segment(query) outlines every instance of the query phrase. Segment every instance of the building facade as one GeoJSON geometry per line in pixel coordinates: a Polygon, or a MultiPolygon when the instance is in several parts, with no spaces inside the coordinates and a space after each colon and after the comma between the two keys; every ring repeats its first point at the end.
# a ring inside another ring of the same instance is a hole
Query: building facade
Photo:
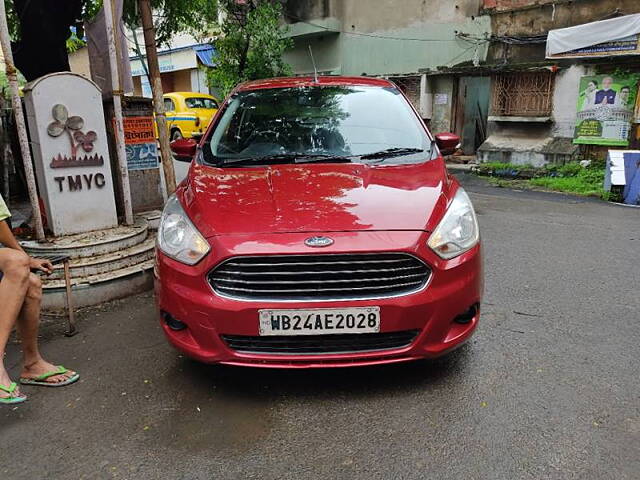
{"type": "MultiPolygon", "coordinates": [[[[640,13],[640,3],[636,0],[484,0],[482,13],[490,17],[492,34],[486,65],[491,77],[491,98],[487,129],[488,138],[478,150],[480,161],[496,161],[538,165],[550,162],[562,162],[580,157],[603,156],[609,146],[602,144],[576,144],[577,127],[580,123],[579,102],[584,102],[584,77],[592,77],[596,83],[617,71],[636,95],[639,88],[632,75],[640,72],[640,46],[638,32],[623,39],[610,38],[610,40],[625,40],[626,46],[619,41],[614,45],[599,44],[586,49],[555,55],[548,55],[550,39],[558,30],[568,42],[581,36],[588,36],[599,29],[595,23],[613,19],[633,20],[634,14],[640,13]]],[[[629,147],[638,146],[638,126],[630,120],[629,147]]]]}
{"type": "MultiPolygon", "coordinates": [[[[460,64],[478,65],[486,61],[491,19],[488,15],[480,15],[482,4],[480,0],[453,1],[445,0],[370,0],[366,2],[355,0],[289,0],[285,5],[285,20],[288,24],[288,36],[294,40],[294,48],[287,53],[285,60],[291,64],[296,75],[312,74],[313,68],[309,51],[310,46],[319,73],[341,75],[366,75],[390,78],[400,86],[434,132],[451,131],[457,126],[461,134],[466,122],[460,116],[465,113],[464,107],[456,116],[456,102],[459,88],[453,76],[440,74],[441,70],[460,64]]],[[[477,112],[469,106],[467,115],[474,120],[477,112]]]]}
{"type": "MultiPolygon", "coordinates": [[[[588,57],[562,56],[547,59],[546,52],[549,31],[640,13],[640,3],[636,0],[462,0],[458,1],[384,0],[289,0],[285,5],[285,20],[295,47],[285,55],[296,74],[310,74],[313,70],[309,50],[310,46],[319,72],[325,74],[382,76],[394,80],[405,92],[434,132],[450,131],[461,135],[464,154],[478,154],[481,161],[501,161],[539,165],[550,162],[562,162],[604,149],[596,145],[575,145],[574,140],[578,116],[577,105],[582,77],[622,70],[630,73],[639,72],[640,56],[630,51],[612,61],[608,53],[588,57]]],[[[637,127],[632,127],[631,146],[637,139],[637,127]]]]}
{"type": "MultiPolygon", "coordinates": [[[[163,92],[167,93],[179,91],[210,93],[204,68],[213,66],[214,49],[210,44],[198,42],[195,38],[187,34],[177,34],[172,39],[170,44],[159,48],[158,55],[163,92]]],[[[133,91],[124,93],[132,95],[152,98],[152,93],[146,69],[146,60],[142,30],[134,32],[127,30],[126,35],[131,65],[131,72],[133,83],[133,91]]],[[[89,59],[88,48],[84,47],[68,55],[72,72],[81,74],[92,79],[89,59]]]]}
{"type": "MultiPolygon", "coordinates": [[[[171,40],[171,44],[158,49],[158,56],[163,92],[167,93],[180,91],[210,93],[204,68],[213,66],[214,49],[211,45],[198,42],[195,38],[187,34],[177,34],[171,40]]],[[[146,60],[144,46],[144,41],[141,29],[134,32],[129,32],[127,36],[129,40],[129,48],[134,90],[133,94],[137,96],[152,97],[151,90],[146,69],[146,60]]]]}

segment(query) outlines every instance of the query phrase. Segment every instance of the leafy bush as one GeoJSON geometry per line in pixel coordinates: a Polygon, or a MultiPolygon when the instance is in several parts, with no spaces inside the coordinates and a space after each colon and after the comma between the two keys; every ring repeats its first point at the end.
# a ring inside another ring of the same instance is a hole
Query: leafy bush
{"type": "Polygon", "coordinates": [[[573,193],[586,196],[597,196],[603,198],[605,193],[603,189],[604,175],[604,170],[587,168],[583,168],[575,176],[553,177],[541,177],[532,179],[529,181],[531,185],[543,187],[552,190],[573,193]]]}
{"type": "Polygon", "coordinates": [[[573,177],[578,175],[581,171],[586,169],[578,163],[569,163],[564,165],[558,166],[554,165],[550,165],[543,167],[544,172],[551,176],[568,177],[573,177]]]}
{"type": "MultiPolygon", "coordinates": [[[[596,196],[607,200],[611,194],[603,189],[605,170],[603,165],[598,164],[583,168],[577,161],[563,165],[548,165],[544,167],[536,168],[529,165],[517,165],[505,163],[491,163],[483,164],[478,167],[478,174],[501,178],[520,179],[516,183],[520,186],[533,186],[555,191],[566,192],[586,196],[596,196]]],[[[499,186],[505,186],[506,181],[502,181],[499,186]]]]}

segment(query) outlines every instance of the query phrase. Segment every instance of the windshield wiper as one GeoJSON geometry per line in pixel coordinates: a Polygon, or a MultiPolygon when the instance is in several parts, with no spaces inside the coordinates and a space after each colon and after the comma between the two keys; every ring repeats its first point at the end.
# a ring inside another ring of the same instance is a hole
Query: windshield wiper
{"type": "Polygon", "coordinates": [[[381,159],[394,157],[416,153],[420,153],[425,150],[418,148],[395,147],[379,151],[361,155],[359,159],[381,159]]]}
{"type": "Polygon", "coordinates": [[[329,154],[314,154],[292,153],[284,153],[282,154],[277,154],[254,157],[236,158],[221,159],[218,163],[219,166],[238,164],[254,164],[269,163],[281,161],[292,163],[335,162],[333,161],[348,162],[352,162],[348,157],[331,155],[329,154]]]}
{"type": "Polygon", "coordinates": [[[328,162],[341,162],[348,163],[352,162],[352,159],[346,156],[333,155],[329,154],[306,154],[297,156],[295,163],[305,163],[328,162]]]}

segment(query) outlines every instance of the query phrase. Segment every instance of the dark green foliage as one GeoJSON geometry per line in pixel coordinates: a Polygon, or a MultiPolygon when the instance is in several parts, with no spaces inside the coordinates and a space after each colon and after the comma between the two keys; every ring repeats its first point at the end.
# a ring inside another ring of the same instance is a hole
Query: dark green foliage
{"type": "Polygon", "coordinates": [[[235,85],[248,80],[266,78],[291,74],[291,69],[282,59],[283,52],[292,45],[292,40],[283,38],[280,20],[282,9],[280,3],[263,0],[250,2],[241,12],[233,1],[228,0],[220,5],[226,11],[226,18],[221,27],[221,36],[214,42],[217,52],[216,67],[208,70],[208,79],[211,86],[218,88],[226,95],[235,85]]]}

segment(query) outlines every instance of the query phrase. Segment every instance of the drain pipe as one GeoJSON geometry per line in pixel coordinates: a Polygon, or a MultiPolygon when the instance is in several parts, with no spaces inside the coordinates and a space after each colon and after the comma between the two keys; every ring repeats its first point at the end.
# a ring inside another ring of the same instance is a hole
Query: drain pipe
{"type": "Polygon", "coordinates": [[[45,237],[32,160],[28,139],[24,114],[18,88],[17,72],[14,63],[12,52],[10,45],[10,37],[8,29],[5,5],[5,1],[0,1],[0,42],[4,57],[6,73],[11,92],[11,100],[12,106],[15,116],[21,152],[24,166],[29,198],[31,204],[34,223],[34,228],[37,241],[41,242],[45,241],[45,237]]]}

